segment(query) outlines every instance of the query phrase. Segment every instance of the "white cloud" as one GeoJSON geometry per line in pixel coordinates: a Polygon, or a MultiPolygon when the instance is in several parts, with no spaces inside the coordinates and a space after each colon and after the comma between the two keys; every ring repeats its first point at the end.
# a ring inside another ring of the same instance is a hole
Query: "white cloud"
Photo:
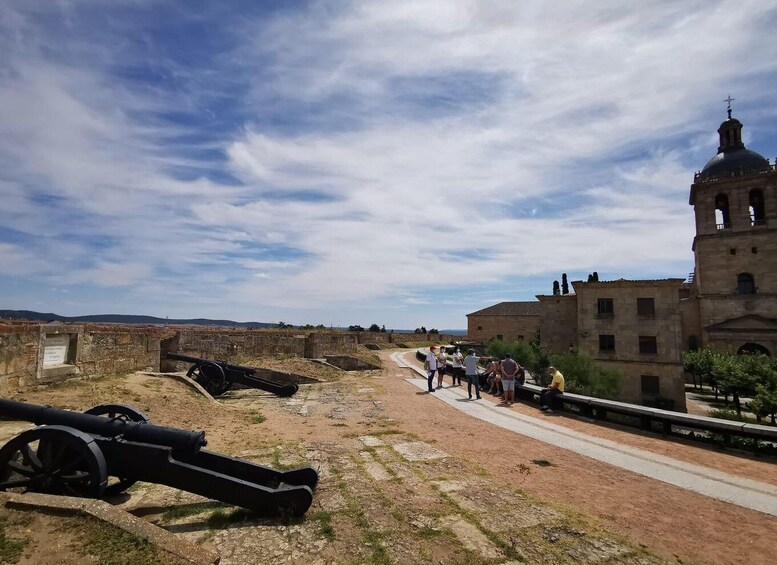
{"type": "Polygon", "coordinates": [[[410,0],[386,3],[314,3],[303,8],[228,22],[233,45],[207,54],[213,65],[189,64],[170,56],[138,19],[120,23],[128,39],[110,44],[85,30],[79,16],[98,7],[57,8],[75,33],[53,30],[20,3],[0,7],[0,45],[9,55],[0,68],[0,188],[6,213],[0,225],[25,241],[24,246],[0,235],[0,260],[13,261],[15,277],[33,276],[91,288],[110,288],[123,306],[130,295],[138,312],[180,315],[331,322],[327,318],[349,319],[397,304],[393,326],[462,327],[467,307],[443,296],[493,285],[510,300],[506,284],[525,294],[527,277],[556,279],[560,270],[677,274],[691,269],[692,211],[686,200],[693,173],[714,154],[723,98],[731,90],[749,111],[774,118],[768,97],[777,65],[777,43],[771,40],[776,8],[759,1],[742,2],[735,11],[725,2],[462,2],[410,0]],[[196,111],[218,120],[234,111],[235,122],[216,135],[201,122],[170,122],[159,115],[196,111]],[[121,78],[128,67],[168,78],[141,84],[121,78]],[[129,41],[133,34],[146,36],[142,50],[129,41]],[[203,151],[224,153],[203,162],[203,151]],[[222,180],[231,173],[242,183],[222,180]]]}

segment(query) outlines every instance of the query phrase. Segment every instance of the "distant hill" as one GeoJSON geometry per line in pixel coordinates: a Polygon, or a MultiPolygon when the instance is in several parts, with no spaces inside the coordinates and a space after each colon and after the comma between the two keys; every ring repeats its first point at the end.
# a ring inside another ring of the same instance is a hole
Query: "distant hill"
{"type": "Polygon", "coordinates": [[[45,313],[23,310],[0,310],[0,319],[28,320],[49,322],[54,321],[75,323],[79,322],[154,325],[190,325],[213,326],[223,326],[247,328],[268,328],[277,325],[272,323],[252,322],[238,322],[230,320],[192,319],[171,319],[140,315],[123,315],[113,314],[67,317],[52,313],[45,313]]]}
{"type": "MultiPolygon", "coordinates": [[[[171,319],[142,315],[127,315],[111,314],[68,317],[52,313],[46,313],[24,310],[0,310],[0,319],[40,321],[46,322],[91,323],[133,324],[144,325],[188,325],[254,328],[269,328],[278,327],[275,323],[252,322],[238,322],[231,320],[216,320],[199,318],[195,319],[171,319]]],[[[447,335],[466,335],[468,330],[442,329],[439,333],[447,335]]],[[[402,333],[413,334],[414,330],[405,330],[393,329],[393,333],[402,333]]],[[[341,330],[347,330],[347,328],[333,328],[341,330]]]]}

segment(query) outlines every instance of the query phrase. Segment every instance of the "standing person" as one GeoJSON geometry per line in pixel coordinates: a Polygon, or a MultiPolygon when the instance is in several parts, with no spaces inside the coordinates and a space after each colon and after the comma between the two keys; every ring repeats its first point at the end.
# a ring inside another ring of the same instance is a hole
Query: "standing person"
{"type": "Polygon", "coordinates": [[[442,388],[443,384],[443,378],[446,372],[447,364],[444,348],[440,348],[437,354],[437,371],[438,377],[437,388],[442,388]]]}
{"type": "Polygon", "coordinates": [[[462,378],[465,374],[465,371],[463,363],[464,358],[460,351],[457,346],[452,356],[452,374],[453,386],[460,386],[462,378]],[[456,384],[458,380],[458,385],[456,384]]]}
{"type": "Polygon", "coordinates": [[[433,385],[433,380],[438,368],[438,363],[435,351],[436,347],[431,345],[429,352],[426,357],[426,360],[424,364],[427,371],[428,388],[428,392],[432,393],[435,392],[433,385]]]}
{"type": "Polygon", "coordinates": [[[510,354],[507,354],[501,364],[502,370],[502,383],[504,391],[504,395],[503,400],[505,404],[509,405],[514,402],[515,381],[518,370],[518,364],[511,358],[510,354]]]}
{"type": "Polygon", "coordinates": [[[549,407],[553,397],[564,393],[564,375],[554,367],[550,366],[547,373],[552,376],[552,381],[548,388],[543,388],[540,393],[541,409],[547,413],[553,413],[553,410],[549,407]]]}
{"type": "MultiPolygon", "coordinates": [[[[472,400],[472,386],[474,383],[476,394],[476,398],[481,400],[480,392],[479,377],[477,367],[481,357],[476,356],[474,349],[469,349],[467,357],[464,358],[465,373],[468,383],[468,391],[469,399],[472,400]]],[[[483,359],[489,359],[491,358],[481,358],[483,359]]]]}

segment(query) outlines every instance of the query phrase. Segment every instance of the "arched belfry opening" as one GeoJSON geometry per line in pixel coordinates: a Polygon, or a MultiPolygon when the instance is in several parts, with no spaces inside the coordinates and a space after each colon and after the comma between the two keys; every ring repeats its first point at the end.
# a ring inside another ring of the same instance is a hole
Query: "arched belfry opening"
{"type": "Polygon", "coordinates": [[[766,219],[764,197],[761,189],[753,189],[749,191],[749,209],[752,226],[765,225],[766,219]]]}
{"type": "Polygon", "coordinates": [[[728,196],[725,194],[721,193],[715,196],[715,208],[716,226],[718,230],[731,229],[729,203],[728,196]]]}

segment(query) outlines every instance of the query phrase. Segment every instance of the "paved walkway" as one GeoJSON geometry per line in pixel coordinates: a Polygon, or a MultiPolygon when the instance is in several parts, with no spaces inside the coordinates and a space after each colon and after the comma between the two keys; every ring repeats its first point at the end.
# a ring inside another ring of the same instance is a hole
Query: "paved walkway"
{"type": "MultiPolygon", "coordinates": [[[[462,402],[467,396],[466,387],[438,389],[434,394],[435,398],[467,414],[508,430],[627,470],[729,503],[777,516],[777,486],[739,477],[709,468],[691,464],[653,453],[575,431],[548,421],[548,417],[534,418],[485,401],[462,402]]],[[[424,391],[428,388],[424,370],[403,360],[405,353],[397,352],[389,356],[400,367],[408,367],[425,378],[406,379],[424,391]]]]}

